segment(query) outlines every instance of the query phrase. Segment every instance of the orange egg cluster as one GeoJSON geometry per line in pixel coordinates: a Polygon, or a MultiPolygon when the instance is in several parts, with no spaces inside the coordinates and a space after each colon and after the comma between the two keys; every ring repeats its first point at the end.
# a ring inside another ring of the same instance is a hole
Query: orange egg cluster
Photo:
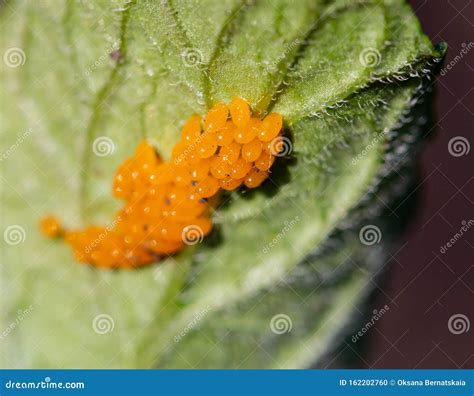
{"type": "Polygon", "coordinates": [[[242,98],[234,98],[229,107],[223,103],[217,103],[207,114],[202,124],[200,115],[193,115],[183,126],[181,140],[174,146],[170,162],[163,161],[146,140],[140,143],[133,157],[126,160],[121,164],[114,178],[113,192],[116,197],[125,201],[124,207],[117,213],[113,222],[108,226],[90,226],[83,230],[64,231],[54,217],[45,218],[40,225],[43,233],[50,237],[62,237],[73,248],[77,260],[101,267],[117,268],[132,268],[158,261],[161,257],[178,252],[186,245],[196,244],[212,230],[210,197],[216,196],[220,190],[234,190],[243,184],[249,188],[256,188],[267,178],[269,170],[281,148],[277,140],[282,130],[282,116],[274,112],[261,119],[252,116],[249,106],[242,98]]]}

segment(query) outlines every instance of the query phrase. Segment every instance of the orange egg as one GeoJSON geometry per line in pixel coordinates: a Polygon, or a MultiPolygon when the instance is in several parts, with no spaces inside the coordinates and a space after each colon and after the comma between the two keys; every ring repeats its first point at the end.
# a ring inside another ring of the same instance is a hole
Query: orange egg
{"type": "Polygon", "coordinates": [[[233,121],[227,121],[225,125],[221,128],[216,131],[216,140],[218,145],[221,146],[225,146],[229,144],[233,141],[235,126],[232,122],[233,121]]]}
{"type": "Polygon", "coordinates": [[[186,168],[176,168],[174,171],[174,178],[173,180],[176,186],[181,187],[187,186],[191,184],[191,175],[190,171],[186,168]]]}
{"type": "Polygon", "coordinates": [[[228,191],[232,191],[236,189],[242,184],[243,180],[244,179],[234,179],[231,177],[227,177],[219,180],[219,184],[222,189],[228,191]]]}
{"type": "Polygon", "coordinates": [[[150,182],[154,185],[158,186],[170,183],[174,178],[175,167],[169,163],[163,163],[156,167],[154,172],[150,173],[149,178],[150,182]]]}
{"type": "Polygon", "coordinates": [[[187,157],[190,151],[189,146],[183,141],[179,141],[173,148],[172,152],[172,156],[173,164],[177,166],[185,166],[187,163],[187,157]]]}
{"type": "Polygon", "coordinates": [[[197,183],[197,192],[202,198],[206,198],[210,197],[214,195],[218,192],[219,188],[219,185],[217,181],[214,177],[207,177],[197,183]]]}
{"type": "Polygon", "coordinates": [[[226,123],[228,117],[229,111],[227,107],[224,103],[218,103],[207,113],[204,124],[205,131],[214,132],[224,127],[226,123]]]}
{"type": "Polygon", "coordinates": [[[192,115],[188,120],[183,127],[182,131],[181,140],[184,144],[188,146],[194,143],[198,139],[201,134],[201,117],[198,115],[192,115]]]}
{"type": "Polygon", "coordinates": [[[242,98],[236,97],[232,101],[229,107],[232,119],[232,120],[237,127],[242,127],[246,125],[249,121],[251,115],[249,106],[247,102],[242,98]]]}
{"type": "Polygon", "coordinates": [[[254,138],[252,141],[247,143],[242,146],[241,154],[242,156],[246,161],[251,162],[255,161],[260,155],[262,151],[262,143],[258,138],[254,138]]]}
{"type": "Polygon", "coordinates": [[[268,172],[253,168],[246,176],[244,182],[245,185],[249,188],[255,188],[261,185],[264,180],[268,177],[268,172]]]}
{"type": "Polygon", "coordinates": [[[234,163],[239,157],[241,149],[241,145],[235,142],[233,142],[228,145],[221,148],[218,155],[222,161],[230,163],[234,163]]]}
{"type": "Polygon", "coordinates": [[[248,143],[254,139],[260,131],[260,126],[261,122],[256,118],[252,118],[245,126],[236,128],[234,132],[234,140],[238,143],[243,144],[248,143]]]}
{"type": "Polygon", "coordinates": [[[278,135],[282,128],[282,118],[280,114],[276,113],[272,113],[266,116],[262,122],[261,127],[258,133],[259,139],[265,142],[271,141],[273,139],[278,135]]]}
{"type": "Polygon", "coordinates": [[[197,145],[197,151],[200,158],[208,158],[213,155],[216,151],[218,146],[217,145],[217,141],[215,132],[210,132],[206,131],[201,137],[200,141],[197,145]]]}
{"type": "Polygon", "coordinates": [[[176,253],[180,251],[185,246],[183,242],[177,241],[178,242],[167,241],[159,238],[155,238],[146,241],[145,246],[149,251],[159,254],[164,255],[168,255],[176,253]]]}
{"type": "Polygon", "coordinates": [[[201,160],[197,163],[193,165],[189,165],[190,175],[191,175],[191,179],[197,181],[197,180],[201,180],[207,176],[209,172],[210,168],[210,161],[206,159],[202,159],[204,160],[201,160]]]}
{"type": "Polygon", "coordinates": [[[250,170],[252,168],[252,164],[246,161],[242,158],[239,158],[236,162],[232,164],[231,172],[230,174],[232,178],[237,179],[241,179],[246,176],[246,175],[250,170]]]}
{"type": "Polygon", "coordinates": [[[51,238],[56,238],[62,235],[63,231],[59,221],[58,219],[52,216],[49,216],[42,219],[40,225],[41,230],[44,235],[51,238]]]}
{"type": "Polygon", "coordinates": [[[232,165],[228,162],[222,160],[220,156],[216,156],[211,159],[210,169],[211,175],[217,179],[222,179],[230,175],[231,169],[232,169],[232,165]]]}
{"type": "Polygon", "coordinates": [[[255,167],[262,171],[265,171],[269,169],[272,165],[275,159],[275,158],[272,154],[265,151],[263,151],[259,157],[255,162],[255,167]]]}

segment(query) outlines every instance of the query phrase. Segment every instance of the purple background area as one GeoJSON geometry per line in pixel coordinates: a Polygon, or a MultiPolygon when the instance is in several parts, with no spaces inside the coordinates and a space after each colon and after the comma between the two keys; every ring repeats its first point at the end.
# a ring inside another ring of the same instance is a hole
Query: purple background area
{"type": "MultiPolygon", "coordinates": [[[[401,236],[399,250],[393,254],[389,278],[386,284],[378,285],[379,293],[372,308],[379,309],[386,304],[391,308],[369,332],[368,351],[365,355],[358,355],[357,366],[379,368],[474,368],[474,226],[444,254],[439,251],[460,229],[463,221],[474,219],[474,138],[473,134],[474,68],[474,47],[467,54],[442,76],[438,77],[436,104],[437,119],[436,134],[426,145],[419,163],[421,179],[413,194],[417,194],[416,210],[405,233],[401,236]],[[466,155],[456,158],[448,153],[448,143],[454,136],[462,136],[469,140],[470,152],[466,155]],[[470,330],[458,335],[452,334],[448,327],[448,321],[453,314],[464,314],[470,322],[470,330]]],[[[414,0],[410,2],[421,21],[424,30],[435,43],[446,41],[449,47],[444,67],[461,53],[463,46],[473,42],[474,1],[434,0],[414,0]]]]}

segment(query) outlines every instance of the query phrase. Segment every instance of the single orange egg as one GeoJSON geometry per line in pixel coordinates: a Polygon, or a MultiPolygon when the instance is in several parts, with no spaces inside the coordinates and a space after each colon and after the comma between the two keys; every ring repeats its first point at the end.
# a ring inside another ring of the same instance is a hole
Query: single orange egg
{"type": "Polygon", "coordinates": [[[218,155],[222,161],[227,162],[232,164],[233,163],[238,160],[241,150],[241,145],[235,142],[233,142],[228,145],[221,148],[218,155]]]}
{"type": "Polygon", "coordinates": [[[221,128],[216,131],[216,140],[218,145],[221,146],[225,146],[229,144],[233,141],[234,131],[236,127],[235,126],[232,122],[233,121],[227,121],[225,125],[221,128]]]}
{"type": "Polygon", "coordinates": [[[265,142],[271,141],[273,139],[278,135],[282,128],[282,116],[277,113],[272,113],[265,117],[261,124],[261,127],[258,133],[259,139],[265,142]]]}
{"type": "Polygon", "coordinates": [[[243,158],[239,158],[236,162],[232,164],[231,172],[230,174],[232,178],[237,179],[241,179],[245,177],[252,167],[252,164],[246,161],[243,158]]]}
{"type": "Polygon", "coordinates": [[[251,115],[249,106],[247,102],[243,99],[239,97],[235,97],[232,101],[229,107],[232,119],[232,120],[237,127],[243,127],[249,122],[251,115]]]}
{"type": "Polygon", "coordinates": [[[214,132],[218,130],[218,129],[222,129],[225,125],[228,117],[229,111],[227,107],[224,103],[218,103],[207,113],[204,124],[205,131],[214,132]]]}
{"type": "Polygon", "coordinates": [[[59,237],[63,234],[63,230],[58,219],[52,216],[48,216],[48,217],[43,218],[40,223],[40,227],[43,234],[48,237],[51,238],[55,238],[59,237]]]}
{"type": "Polygon", "coordinates": [[[197,150],[198,154],[201,158],[208,158],[213,155],[216,151],[218,146],[217,145],[217,141],[215,132],[206,131],[202,136],[197,146],[197,150]]]}
{"type": "Polygon", "coordinates": [[[206,177],[206,178],[202,180],[197,183],[197,192],[202,198],[206,198],[210,197],[214,195],[218,192],[219,188],[219,185],[217,181],[214,177],[206,177]]]}
{"type": "Polygon", "coordinates": [[[268,172],[266,171],[261,171],[258,169],[253,168],[246,176],[244,182],[245,185],[249,188],[255,188],[261,185],[263,182],[268,176],[268,172]]]}
{"type": "Polygon", "coordinates": [[[194,143],[198,139],[201,134],[201,117],[196,114],[191,116],[188,120],[183,127],[182,132],[181,139],[184,144],[188,146],[194,143]]]}
{"type": "Polygon", "coordinates": [[[265,151],[263,151],[259,157],[255,162],[255,166],[261,171],[265,171],[269,169],[272,165],[275,159],[275,158],[272,154],[265,151]]]}
{"type": "Polygon", "coordinates": [[[232,191],[236,189],[242,184],[243,180],[244,179],[235,179],[231,177],[225,177],[227,178],[220,179],[219,182],[220,187],[224,190],[228,191],[232,191]]]}
{"type": "Polygon", "coordinates": [[[262,151],[262,143],[258,138],[254,138],[252,141],[247,143],[242,146],[242,149],[241,154],[244,159],[249,162],[252,162],[258,159],[262,151]]]}

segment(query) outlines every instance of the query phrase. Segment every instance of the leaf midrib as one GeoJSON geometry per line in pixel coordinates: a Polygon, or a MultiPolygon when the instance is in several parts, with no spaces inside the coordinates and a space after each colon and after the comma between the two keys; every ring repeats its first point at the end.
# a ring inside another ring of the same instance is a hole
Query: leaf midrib
{"type": "Polygon", "coordinates": [[[118,50],[122,57],[121,61],[116,62],[111,71],[105,83],[95,96],[92,107],[92,112],[87,125],[85,135],[84,146],[82,150],[82,159],[83,169],[80,176],[80,196],[79,200],[80,212],[83,220],[87,220],[88,206],[88,175],[90,174],[92,153],[91,148],[92,142],[95,136],[97,124],[102,110],[102,105],[108,97],[118,75],[119,70],[126,65],[127,61],[126,52],[126,36],[131,10],[136,5],[136,0],[131,0],[127,8],[123,11],[120,23],[119,36],[119,45],[118,50]]]}

